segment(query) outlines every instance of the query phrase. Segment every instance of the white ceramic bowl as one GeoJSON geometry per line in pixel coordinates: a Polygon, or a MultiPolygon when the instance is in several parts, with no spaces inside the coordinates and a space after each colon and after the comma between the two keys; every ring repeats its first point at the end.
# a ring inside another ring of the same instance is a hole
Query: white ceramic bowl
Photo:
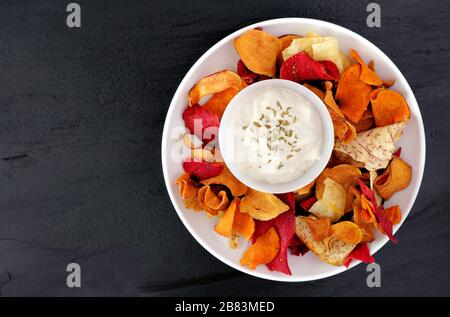
{"type": "MultiPolygon", "coordinates": [[[[204,213],[194,212],[186,209],[180,199],[175,181],[183,172],[181,162],[173,157],[179,152],[178,146],[183,142],[179,140],[184,127],[182,113],[188,103],[187,96],[190,89],[198,80],[205,76],[220,70],[227,69],[235,70],[239,58],[233,46],[233,40],[246,31],[258,27],[263,27],[266,32],[276,35],[293,34],[304,34],[309,31],[324,35],[334,36],[338,38],[341,49],[346,53],[351,48],[356,49],[365,61],[373,59],[376,65],[376,70],[382,79],[395,79],[395,84],[392,88],[404,96],[410,108],[411,116],[403,135],[397,144],[402,147],[402,156],[413,168],[412,181],[408,188],[396,194],[386,203],[387,207],[398,204],[403,212],[403,218],[400,224],[394,226],[394,233],[398,230],[407,217],[417,195],[422,179],[425,161],[425,139],[422,119],[418,105],[411,89],[403,75],[391,60],[377,47],[359,35],[338,25],[318,20],[299,18],[283,18],[256,23],[235,32],[220,41],[211,48],[193,65],[180,84],[174,95],[166,117],[162,140],[162,163],[166,186],[172,202],[181,220],[195,239],[214,256],[230,266],[236,269],[254,276],[267,279],[293,282],[314,280],[334,275],[347,270],[344,266],[332,266],[321,261],[310,251],[304,256],[295,256],[289,255],[289,260],[292,276],[270,271],[262,264],[254,271],[240,265],[239,261],[247,245],[241,241],[239,249],[229,249],[228,240],[215,233],[213,226],[218,220],[212,217],[207,217],[204,213]]],[[[373,255],[388,241],[387,237],[377,232],[375,241],[368,245],[373,255]]],[[[357,265],[360,261],[353,261],[350,267],[357,265]]],[[[401,242],[395,247],[402,248],[401,242]]]]}
{"type": "Polygon", "coordinates": [[[244,184],[252,188],[263,192],[276,193],[285,193],[294,191],[305,186],[314,180],[323,171],[327,164],[331,155],[334,145],[334,138],[333,123],[324,103],[311,91],[302,85],[289,80],[277,79],[269,79],[252,84],[239,92],[231,101],[228,105],[221,119],[219,131],[219,145],[224,161],[234,176],[238,178],[244,184]],[[240,111],[239,107],[243,107],[243,101],[248,99],[254,93],[263,90],[268,87],[274,87],[286,89],[305,97],[313,106],[321,121],[321,125],[323,138],[323,144],[321,150],[321,158],[312,165],[307,171],[291,181],[276,184],[272,184],[264,181],[259,181],[246,174],[239,168],[240,164],[236,162],[233,147],[234,135],[232,130],[234,126],[232,122],[235,113],[240,111]]]}

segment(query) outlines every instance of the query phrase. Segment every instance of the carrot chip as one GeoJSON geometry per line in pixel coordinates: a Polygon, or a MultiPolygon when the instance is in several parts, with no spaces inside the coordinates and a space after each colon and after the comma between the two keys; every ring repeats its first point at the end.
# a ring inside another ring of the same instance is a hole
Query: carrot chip
{"type": "Polygon", "coordinates": [[[255,269],[258,265],[270,263],[276,257],[279,252],[280,248],[280,241],[278,236],[276,230],[272,227],[264,234],[259,237],[254,244],[251,245],[246,251],[240,261],[241,265],[250,267],[250,269],[255,269]]]}

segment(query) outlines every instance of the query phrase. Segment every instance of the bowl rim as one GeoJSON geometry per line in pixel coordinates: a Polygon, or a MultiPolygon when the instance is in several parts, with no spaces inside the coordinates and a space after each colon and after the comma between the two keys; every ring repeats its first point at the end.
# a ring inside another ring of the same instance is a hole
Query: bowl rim
{"type": "MultiPolygon", "coordinates": [[[[222,39],[207,50],[193,65],[185,75],[180,83],[173,96],[168,110],[166,116],[162,135],[161,154],[163,173],[165,184],[171,201],[178,215],[185,227],[200,245],[216,258],[231,267],[241,272],[260,278],[268,280],[284,282],[303,282],[316,280],[336,275],[359,265],[362,261],[353,261],[348,268],[344,266],[338,266],[324,273],[312,274],[306,277],[297,277],[286,275],[278,275],[251,270],[245,268],[234,263],[218,253],[199,237],[195,231],[189,224],[182,211],[178,206],[176,202],[176,194],[171,185],[168,172],[168,167],[166,163],[167,145],[167,140],[170,132],[168,118],[172,117],[175,107],[176,101],[187,82],[199,66],[214,52],[226,43],[248,30],[258,27],[264,27],[287,23],[308,23],[313,25],[334,28],[355,38],[360,41],[371,50],[384,57],[384,63],[396,73],[397,78],[401,79],[404,83],[404,89],[410,94],[415,107],[417,108],[417,116],[419,129],[420,141],[419,156],[418,177],[416,185],[412,192],[411,198],[408,203],[405,212],[405,216],[400,223],[394,230],[394,234],[398,231],[407,217],[417,197],[423,178],[426,154],[426,142],[422,116],[415,96],[409,84],[406,79],[397,67],[392,61],[384,52],[371,42],[357,33],[345,27],[329,22],[317,19],[293,17],[287,17],[260,21],[236,30],[222,39]]],[[[376,245],[370,246],[372,256],[388,242],[388,237],[383,236],[376,245]]]]}
{"type": "Polygon", "coordinates": [[[324,103],[311,91],[302,85],[293,81],[278,79],[270,79],[258,82],[248,86],[235,95],[230,102],[222,115],[218,138],[222,157],[226,165],[235,177],[249,187],[259,191],[277,194],[291,192],[299,189],[305,186],[314,180],[325,168],[331,156],[334,145],[334,130],[332,121],[324,103]],[[320,119],[323,136],[323,142],[320,150],[321,158],[315,162],[308,170],[291,181],[273,184],[267,182],[254,180],[240,170],[235,162],[231,158],[227,150],[229,145],[224,136],[229,134],[230,122],[232,116],[231,112],[235,111],[237,107],[241,106],[239,102],[241,98],[245,98],[248,94],[254,91],[259,91],[268,87],[284,88],[300,95],[310,102],[320,119]]]}

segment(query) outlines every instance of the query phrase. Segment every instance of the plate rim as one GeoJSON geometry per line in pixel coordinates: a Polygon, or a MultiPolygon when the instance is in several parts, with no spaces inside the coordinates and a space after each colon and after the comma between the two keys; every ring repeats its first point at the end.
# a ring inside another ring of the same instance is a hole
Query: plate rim
{"type": "MultiPolygon", "coordinates": [[[[228,35],[209,48],[206,52],[201,55],[184,76],[182,80],[179,84],[172,98],[165,118],[161,144],[161,157],[164,181],[172,204],[184,226],[200,245],[216,258],[234,269],[246,274],[263,279],[282,282],[304,282],[322,279],[347,271],[360,264],[362,261],[353,261],[348,268],[344,266],[337,266],[325,273],[316,274],[312,274],[306,277],[297,277],[286,275],[280,276],[267,273],[259,272],[255,270],[249,270],[234,263],[218,253],[201,239],[185,218],[182,210],[178,208],[174,191],[172,189],[168,174],[168,167],[166,163],[167,144],[169,124],[168,120],[172,115],[175,110],[175,102],[181,93],[182,88],[189,79],[199,65],[221,46],[225,43],[242,33],[250,29],[257,27],[262,27],[285,23],[308,23],[336,28],[357,38],[372,50],[376,51],[385,57],[385,61],[388,65],[405,83],[404,89],[411,95],[414,103],[417,108],[417,120],[419,128],[420,141],[419,156],[418,177],[417,184],[407,205],[405,215],[399,225],[394,230],[394,234],[398,231],[408,216],[417,198],[418,193],[422,185],[426,156],[426,141],[422,115],[416,98],[408,82],[402,73],[389,57],[380,49],[376,45],[357,33],[343,26],[330,22],[316,19],[295,17],[280,18],[265,20],[240,28],[228,35]]],[[[390,240],[384,235],[378,242],[376,246],[371,245],[370,248],[372,256],[379,251],[390,240]]]]}

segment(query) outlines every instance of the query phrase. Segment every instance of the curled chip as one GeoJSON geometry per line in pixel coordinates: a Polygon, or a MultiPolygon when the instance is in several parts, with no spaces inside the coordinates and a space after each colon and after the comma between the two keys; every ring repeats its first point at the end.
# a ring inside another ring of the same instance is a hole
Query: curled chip
{"type": "Polygon", "coordinates": [[[339,140],[344,144],[346,144],[353,140],[356,136],[356,130],[354,126],[350,122],[345,119],[344,115],[341,111],[336,102],[332,94],[332,86],[331,82],[326,82],[326,92],[323,98],[323,101],[327,107],[327,109],[330,114],[333,124],[334,131],[335,137],[339,140]]]}
{"type": "Polygon", "coordinates": [[[224,70],[205,77],[198,81],[190,91],[189,94],[189,99],[190,105],[194,105],[199,103],[202,98],[208,95],[220,92],[225,90],[231,87],[240,87],[242,83],[239,75],[231,71],[227,70],[224,70]]]}
{"type": "Polygon", "coordinates": [[[407,187],[411,180],[412,174],[412,170],[411,166],[404,161],[400,157],[393,156],[392,160],[386,170],[381,175],[376,178],[374,185],[375,188],[383,199],[389,199],[395,193],[407,187]]]}
{"type": "Polygon", "coordinates": [[[295,233],[295,198],[293,193],[288,193],[276,195],[279,199],[289,206],[289,210],[268,221],[256,221],[256,226],[252,241],[255,242],[257,238],[266,232],[271,227],[275,228],[280,240],[280,250],[277,256],[274,260],[267,264],[268,270],[275,270],[290,275],[291,273],[288,263],[287,253],[289,245],[295,233]]]}
{"type": "Polygon", "coordinates": [[[361,242],[363,236],[361,230],[358,225],[350,221],[342,221],[335,224],[330,227],[330,236],[335,238],[346,243],[353,244],[357,244],[361,242]]]}
{"type": "Polygon", "coordinates": [[[205,210],[208,214],[213,216],[217,215],[220,211],[224,211],[229,205],[229,200],[225,191],[219,191],[218,195],[211,190],[210,186],[204,186],[199,189],[198,194],[198,199],[202,204],[205,210]]]}
{"type": "Polygon", "coordinates": [[[359,168],[346,164],[342,164],[336,166],[332,168],[327,168],[321,173],[317,179],[316,184],[316,196],[318,199],[322,199],[325,187],[324,181],[328,178],[332,179],[343,187],[346,194],[346,201],[344,211],[347,212],[352,210],[353,196],[350,190],[351,187],[357,184],[357,180],[362,176],[359,168]]]}
{"type": "Polygon", "coordinates": [[[221,184],[225,186],[230,189],[231,193],[234,197],[238,197],[244,195],[247,191],[247,186],[240,182],[229,170],[225,165],[220,174],[214,177],[202,180],[201,183],[205,185],[216,184],[221,184]]]}
{"type": "Polygon", "coordinates": [[[235,48],[241,59],[247,68],[256,74],[265,75],[272,77],[274,77],[276,73],[276,63],[278,54],[281,52],[282,46],[280,39],[260,30],[251,29],[235,39],[234,44],[235,48]]]}
{"type": "Polygon", "coordinates": [[[255,269],[258,265],[262,264],[266,264],[272,261],[276,257],[279,252],[280,248],[280,241],[276,231],[274,228],[270,228],[269,230],[258,238],[255,243],[250,246],[246,251],[240,261],[241,265],[250,267],[250,269],[255,269]]]}
{"type": "Polygon", "coordinates": [[[307,53],[302,51],[285,60],[280,69],[280,78],[302,83],[306,81],[325,80],[339,80],[339,72],[337,69],[336,65],[329,61],[325,63],[314,61],[307,53]]]}
{"type": "Polygon", "coordinates": [[[228,208],[217,224],[214,228],[215,231],[222,236],[230,238],[232,236],[233,232],[233,225],[236,211],[239,203],[239,199],[235,198],[228,207],[228,208]]]}
{"type": "Polygon", "coordinates": [[[372,90],[371,86],[360,79],[361,67],[359,64],[353,64],[345,69],[345,70],[341,75],[336,92],[336,100],[340,103],[340,107],[346,118],[355,123],[358,123],[361,119],[368,106],[370,99],[370,94],[372,90]]]}
{"type": "Polygon", "coordinates": [[[249,240],[252,236],[255,230],[255,220],[248,214],[240,212],[240,211],[239,207],[237,209],[234,216],[233,228],[233,232],[241,235],[247,240],[249,240]]]}
{"type": "Polygon", "coordinates": [[[402,214],[399,206],[398,205],[394,205],[384,210],[384,213],[387,219],[394,225],[398,224],[400,223],[402,218],[402,214]]]}
{"type": "Polygon", "coordinates": [[[376,126],[381,127],[392,124],[405,121],[410,118],[410,111],[408,106],[405,100],[401,94],[395,91],[385,89],[381,89],[371,101],[372,106],[372,110],[376,126]]]}
{"type": "Polygon", "coordinates": [[[182,199],[189,199],[193,198],[197,196],[198,189],[195,185],[194,181],[190,178],[190,174],[188,173],[184,173],[183,175],[179,177],[176,181],[176,183],[179,187],[179,192],[182,199]]]}
{"type": "Polygon", "coordinates": [[[312,238],[316,241],[321,241],[327,237],[329,235],[330,231],[331,222],[330,222],[329,218],[323,218],[307,217],[303,219],[307,224],[311,232],[312,236],[312,238]]]}
{"type": "Polygon", "coordinates": [[[220,122],[217,115],[212,113],[203,107],[197,104],[196,104],[189,107],[187,107],[183,114],[183,119],[185,123],[186,128],[193,134],[204,142],[207,143],[215,139],[218,134],[218,130],[220,122]]]}
{"type": "Polygon", "coordinates": [[[350,267],[349,266],[353,260],[359,260],[366,263],[374,263],[375,259],[370,255],[370,252],[368,248],[367,243],[360,243],[348,256],[344,264],[346,267],[350,267]]]}
{"type": "Polygon", "coordinates": [[[377,128],[366,131],[357,134],[356,138],[347,144],[336,142],[335,147],[335,155],[344,160],[346,155],[354,161],[350,164],[364,167],[369,171],[374,171],[379,169],[386,168],[392,156],[396,149],[395,143],[401,136],[405,127],[405,122],[377,128]]]}
{"type": "Polygon", "coordinates": [[[276,217],[280,214],[288,210],[289,206],[284,203],[278,198],[274,195],[270,193],[266,193],[260,192],[250,188],[248,188],[246,194],[242,200],[240,205],[240,209],[242,213],[247,213],[255,219],[260,220],[268,220],[272,219],[276,217]]]}
{"type": "MultiPolygon", "coordinates": [[[[352,58],[361,66],[361,70],[360,79],[367,84],[374,86],[380,86],[384,83],[383,82],[372,68],[368,66],[354,49],[350,50],[352,58]]],[[[372,67],[374,67],[374,65],[372,62],[372,67]]]]}
{"type": "Polygon", "coordinates": [[[327,177],[324,181],[324,188],[322,196],[308,211],[320,218],[325,217],[329,218],[331,222],[335,222],[339,220],[343,215],[346,204],[346,193],[344,187],[336,182],[332,178],[327,177]]]}
{"type": "Polygon", "coordinates": [[[183,169],[188,173],[201,180],[210,178],[219,175],[222,171],[224,167],[224,164],[220,162],[211,163],[188,159],[183,162],[183,169]]]}

